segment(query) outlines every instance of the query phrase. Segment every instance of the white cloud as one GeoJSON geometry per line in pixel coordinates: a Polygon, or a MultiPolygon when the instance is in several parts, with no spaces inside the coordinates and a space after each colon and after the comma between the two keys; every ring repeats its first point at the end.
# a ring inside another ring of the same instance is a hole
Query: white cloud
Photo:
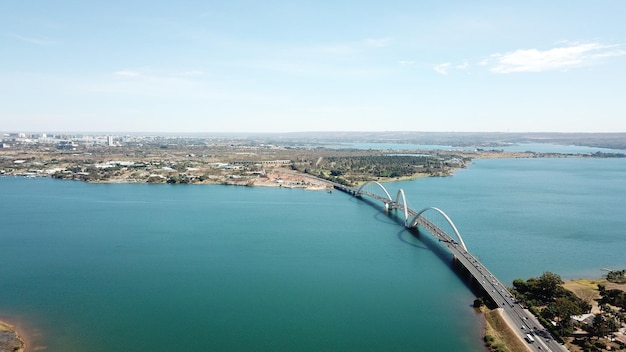
{"type": "Polygon", "coordinates": [[[594,58],[600,58],[613,57],[626,55],[626,50],[613,50],[615,51],[610,51],[593,55],[594,58]]]}
{"type": "Polygon", "coordinates": [[[565,70],[571,68],[589,65],[596,63],[599,59],[609,57],[626,55],[626,51],[617,49],[618,45],[606,45],[598,43],[587,43],[555,48],[543,51],[536,49],[521,49],[503,54],[498,53],[491,55],[486,64],[490,67],[490,71],[497,73],[532,72],[539,72],[553,70],[565,70]]]}
{"type": "Polygon", "coordinates": [[[165,73],[163,72],[157,73],[152,70],[148,68],[143,68],[138,70],[128,69],[120,70],[113,73],[113,76],[121,78],[138,78],[147,80],[158,81],[168,80],[180,78],[184,79],[204,76],[206,72],[199,70],[193,70],[183,71],[172,73],[165,73]]]}
{"type": "Polygon", "coordinates": [[[449,74],[453,70],[468,70],[472,64],[480,66],[494,73],[539,72],[554,70],[567,70],[573,68],[593,65],[598,64],[604,59],[621,56],[626,56],[626,50],[621,49],[621,45],[610,45],[598,43],[576,43],[546,50],[530,49],[521,49],[509,52],[503,54],[499,53],[493,54],[474,63],[466,61],[459,63],[448,62],[435,65],[434,68],[438,73],[445,75],[449,74]]]}
{"type": "Polygon", "coordinates": [[[447,75],[448,73],[448,71],[452,64],[448,62],[447,63],[443,63],[435,65],[434,68],[435,71],[443,75],[447,75]]]}
{"type": "Polygon", "coordinates": [[[332,77],[336,79],[366,79],[383,77],[388,75],[390,71],[387,67],[383,67],[336,64],[332,62],[304,60],[255,60],[234,62],[229,63],[229,67],[265,71],[271,71],[294,77],[313,77],[317,78],[322,77],[328,78],[332,77]]]}
{"type": "Polygon", "coordinates": [[[447,62],[434,65],[433,69],[437,72],[443,75],[447,75],[449,74],[451,70],[456,70],[460,71],[463,70],[467,70],[470,66],[469,62],[465,61],[461,62],[463,63],[457,63],[447,62]]]}
{"type": "Polygon", "coordinates": [[[23,36],[18,34],[10,33],[12,34],[8,34],[8,36],[21,41],[42,46],[49,46],[54,45],[57,43],[49,39],[31,37],[23,36]]]}
{"type": "Polygon", "coordinates": [[[114,72],[114,76],[121,77],[140,77],[141,75],[141,73],[137,71],[129,70],[122,70],[120,71],[114,72]]]}
{"type": "Polygon", "coordinates": [[[369,47],[379,48],[388,46],[391,42],[393,40],[390,38],[368,38],[364,40],[364,44],[369,47]]]}
{"type": "Polygon", "coordinates": [[[368,50],[388,47],[393,40],[392,38],[367,38],[365,39],[356,41],[327,44],[306,47],[305,50],[313,53],[320,54],[343,55],[354,55],[368,50]]]}
{"type": "Polygon", "coordinates": [[[189,70],[191,71],[186,71],[181,74],[184,76],[203,76],[205,73],[203,71],[199,70],[189,70]]]}
{"type": "Polygon", "coordinates": [[[416,63],[416,61],[408,60],[403,60],[399,61],[399,64],[405,66],[415,65],[416,63]]]}

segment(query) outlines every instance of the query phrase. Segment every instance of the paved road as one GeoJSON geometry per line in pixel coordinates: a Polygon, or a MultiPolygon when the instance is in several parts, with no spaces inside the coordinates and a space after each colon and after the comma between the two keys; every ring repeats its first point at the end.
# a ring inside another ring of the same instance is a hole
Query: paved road
{"type": "MultiPolygon", "coordinates": [[[[418,225],[425,229],[448,248],[459,262],[463,265],[476,280],[490,299],[502,309],[502,316],[509,324],[517,335],[525,344],[529,351],[560,351],[564,352],[568,351],[564,346],[554,340],[550,334],[529,311],[520,306],[504,284],[497,279],[482,263],[454,239],[439,227],[424,217],[419,217],[417,221],[418,225]],[[528,333],[534,341],[529,343],[525,338],[528,333]]],[[[404,211],[404,205],[391,201],[386,198],[367,192],[362,192],[371,197],[383,201],[387,208],[394,208],[404,211]]],[[[335,185],[335,187],[353,195],[357,192],[353,189],[342,185],[335,185]]],[[[406,208],[410,220],[418,214],[413,209],[406,208]]]]}
{"type": "Polygon", "coordinates": [[[564,346],[554,340],[550,334],[539,322],[530,311],[523,309],[508,290],[506,286],[499,280],[475,257],[442,230],[431,222],[424,218],[420,218],[418,223],[440,241],[446,245],[456,258],[470,273],[478,282],[484,291],[491,299],[495,303],[502,309],[502,315],[510,324],[514,331],[524,343],[525,342],[530,351],[568,351],[564,346]],[[526,334],[530,334],[535,341],[531,344],[525,339],[526,334]]]}

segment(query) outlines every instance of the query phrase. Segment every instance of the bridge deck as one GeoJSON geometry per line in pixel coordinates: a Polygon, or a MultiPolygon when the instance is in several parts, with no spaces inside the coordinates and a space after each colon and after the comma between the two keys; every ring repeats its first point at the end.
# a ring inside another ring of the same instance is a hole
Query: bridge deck
{"type": "MultiPolygon", "coordinates": [[[[446,232],[423,216],[416,217],[419,213],[407,207],[406,212],[410,219],[414,219],[417,226],[421,227],[446,246],[456,259],[470,274],[474,278],[485,294],[499,307],[503,309],[505,319],[520,328],[513,329],[522,341],[526,333],[534,334],[536,343],[525,345],[531,351],[539,350],[554,351],[568,351],[565,347],[551,340],[548,331],[543,328],[535,317],[527,310],[522,308],[516,301],[505,285],[499,280],[475,257],[446,232]]],[[[356,197],[366,196],[384,202],[386,210],[397,209],[405,212],[405,205],[373,193],[339,184],[333,183],[334,188],[356,197]]]]}

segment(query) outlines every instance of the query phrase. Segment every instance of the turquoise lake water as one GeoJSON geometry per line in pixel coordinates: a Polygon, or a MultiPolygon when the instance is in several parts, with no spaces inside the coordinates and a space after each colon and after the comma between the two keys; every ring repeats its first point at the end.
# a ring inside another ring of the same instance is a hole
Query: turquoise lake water
{"type": "MultiPolygon", "coordinates": [[[[626,150],[584,146],[566,145],[539,143],[521,143],[504,146],[492,147],[482,147],[482,149],[488,150],[492,149],[510,152],[522,152],[549,153],[572,154],[591,154],[599,152],[602,153],[619,153],[626,154],[626,150]]],[[[400,143],[373,143],[347,143],[332,145],[325,145],[324,148],[335,149],[351,149],[394,150],[447,150],[470,151],[475,150],[477,147],[459,147],[440,145],[427,145],[400,143]]]]}
{"type": "MultiPolygon", "coordinates": [[[[43,351],[326,351],[349,350],[372,351],[482,351],[480,318],[470,306],[475,296],[450,268],[449,257],[425,235],[415,238],[379,209],[344,194],[281,189],[214,186],[89,184],[59,180],[0,177],[0,246],[0,318],[17,322],[43,351]]],[[[430,178],[386,184],[392,195],[404,188],[410,208],[440,207],[453,219],[469,249],[505,283],[551,271],[568,278],[602,275],[601,268],[626,269],[626,159],[503,159],[478,161],[448,178],[430,178]]]]}

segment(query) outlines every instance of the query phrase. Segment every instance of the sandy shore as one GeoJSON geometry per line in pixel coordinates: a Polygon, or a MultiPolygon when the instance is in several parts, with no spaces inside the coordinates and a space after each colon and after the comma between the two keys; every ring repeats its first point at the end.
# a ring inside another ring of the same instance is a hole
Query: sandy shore
{"type": "Polygon", "coordinates": [[[26,351],[26,344],[24,340],[17,332],[13,326],[0,320],[0,352],[22,352],[26,351]]]}
{"type": "Polygon", "coordinates": [[[252,186],[271,187],[300,188],[308,190],[319,190],[332,189],[332,184],[329,182],[313,176],[295,171],[280,169],[282,170],[276,170],[268,171],[264,177],[258,177],[253,180],[252,186]]]}

